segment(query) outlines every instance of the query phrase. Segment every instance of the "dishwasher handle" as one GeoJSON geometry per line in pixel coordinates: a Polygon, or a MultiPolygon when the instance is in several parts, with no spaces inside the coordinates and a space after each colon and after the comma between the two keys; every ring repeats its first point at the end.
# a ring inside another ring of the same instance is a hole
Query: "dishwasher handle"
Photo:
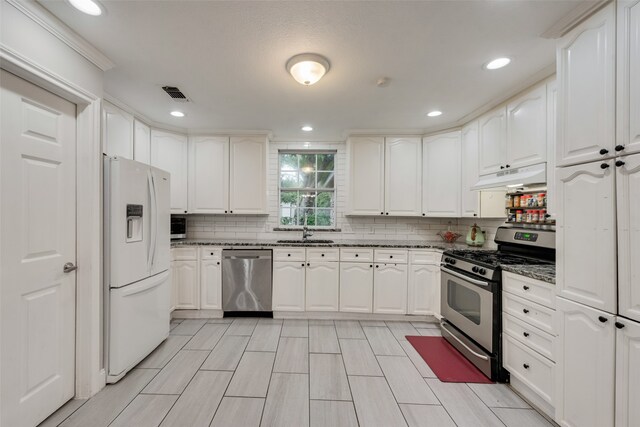
{"type": "Polygon", "coordinates": [[[226,255],[228,256],[223,256],[223,259],[244,260],[257,259],[271,259],[271,256],[248,255],[226,255]]]}

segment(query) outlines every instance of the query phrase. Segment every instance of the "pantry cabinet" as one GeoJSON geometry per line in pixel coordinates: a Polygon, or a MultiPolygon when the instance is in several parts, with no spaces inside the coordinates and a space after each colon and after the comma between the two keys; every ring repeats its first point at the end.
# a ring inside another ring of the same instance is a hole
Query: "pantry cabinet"
{"type": "Polygon", "coordinates": [[[273,287],[272,306],[274,311],[305,311],[305,261],[277,262],[273,261],[273,287]]]}
{"type": "Polygon", "coordinates": [[[637,403],[640,402],[640,323],[636,323],[622,318],[618,318],[616,324],[617,328],[616,335],[616,372],[615,376],[616,388],[615,427],[631,427],[640,425],[640,408],[637,403]]]}
{"type": "Polygon", "coordinates": [[[640,0],[618,0],[617,33],[617,139],[615,148],[619,155],[640,152],[640,0]]]}
{"type": "Polygon", "coordinates": [[[364,263],[356,262],[340,262],[340,296],[339,303],[340,311],[345,312],[350,312],[371,313],[373,310],[373,285],[374,281],[373,264],[368,262],[364,263]]]}
{"type": "Polygon", "coordinates": [[[573,29],[559,40],[557,48],[558,91],[558,133],[556,162],[559,167],[606,158],[615,154],[615,103],[616,41],[615,2],[612,2],[573,29]]]}
{"type": "Polygon", "coordinates": [[[383,137],[353,137],[348,139],[349,173],[349,202],[348,212],[352,215],[384,215],[384,192],[385,178],[384,174],[385,156],[385,145],[383,137]]]}
{"type": "Polygon", "coordinates": [[[507,133],[506,168],[515,168],[545,162],[547,149],[547,120],[546,85],[541,85],[536,88],[525,93],[509,103],[506,108],[507,116],[507,133]]]}
{"type": "Polygon", "coordinates": [[[189,174],[188,185],[189,195],[188,206],[189,213],[212,214],[224,214],[229,212],[229,137],[196,136],[189,138],[188,148],[189,152],[189,174]]]}
{"type": "Polygon", "coordinates": [[[134,147],[133,143],[134,121],[133,115],[128,113],[108,102],[104,101],[102,110],[102,128],[103,152],[108,156],[117,156],[132,159],[134,158],[134,147]]]}
{"type": "Polygon", "coordinates": [[[385,143],[385,215],[406,216],[419,216],[421,211],[422,149],[422,142],[420,137],[406,137],[402,138],[386,138],[385,143]]]}
{"type": "Polygon", "coordinates": [[[506,131],[507,121],[506,107],[502,107],[495,109],[484,115],[479,120],[479,142],[478,171],[479,175],[483,175],[495,173],[503,169],[506,163],[507,141],[507,135],[506,131]]]}
{"type": "Polygon", "coordinates": [[[147,125],[135,119],[134,124],[134,160],[147,164],[151,164],[151,130],[147,125]]]}
{"type": "Polygon", "coordinates": [[[479,178],[478,169],[478,121],[473,121],[461,129],[461,181],[462,185],[461,194],[461,217],[478,217],[480,213],[480,192],[472,189],[477,183],[479,178]]]}
{"type": "Polygon", "coordinates": [[[616,292],[616,263],[615,180],[616,168],[614,160],[603,161],[557,169],[556,183],[557,203],[558,208],[556,238],[557,288],[559,296],[602,310],[614,313],[617,305],[616,292]]]}
{"type": "Polygon", "coordinates": [[[188,206],[187,201],[187,191],[188,183],[187,179],[188,161],[188,148],[186,136],[160,130],[152,129],[151,134],[151,165],[164,170],[170,173],[170,205],[172,214],[176,214],[187,213],[188,206]]]}
{"type": "Polygon", "coordinates": [[[229,214],[267,214],[267,141],[265,137],[230,137],[229,180],[229,214]]]}
{"type": "Polygon", "coordinates": [[[459,217],[461,213],[461,149],[460,132],[456,131],[430,137],[424,138],[423,143],[423,162],[422,209],[423,216],[432,217],[459,217]]]}
{"type": "Polygon", "coordinates": [[[176,260],[172,262],[172,285],[175,289],[175,309],[199,309],[199,302],[198,273],[198,260],[176,260]]]}
{"type": "Polygon", "coordinates": [[[337,312],[339,309],[339,263],[335,262],[326,262],[308,261],[306,268],[306,311],[333,311],[337,312]]]}
{"type": "Polygon", "coordinates": [[[547,174],[547,214],[549,218],[556,219],[557,215],[556,204],[556,191],[555,187],[556,167],[556,154],[557,108],[557,95],[558,93],[556,80],[553,80],[546,84],[547,98],[547,166],[546,170],[547,174]]]}
{"type": "Polygon", "coordinates": [[[383,264],[377,263],[374,270],[373,297],[373,313],[396,314],[407,314],[407,264],[383,264]]]}

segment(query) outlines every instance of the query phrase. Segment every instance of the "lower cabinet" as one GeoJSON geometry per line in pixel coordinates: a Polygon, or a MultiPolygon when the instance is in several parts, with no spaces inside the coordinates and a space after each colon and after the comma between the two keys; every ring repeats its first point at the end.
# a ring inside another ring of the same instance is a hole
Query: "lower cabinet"
{"type": "Polygon", "coordinates": [[[440,279],[440,266],[433,264],[410,264],[408,274],[408,314],[419,315],[440,315],[440,290],[441,286],[440,279]]]}
{"type": "Polygon", "coordinates": [[[616,390],[615,427],[625,427],[640,426],[640,374],[640,323],[621,318],[618,318],[616,324],[617,329],[616,336],[616,390]]]}
{"type": "Polygon", "coordinates": [[[171,262],[172,276],[172,281],[174,300],[174,304],[175,309],[199,309],[199,293],[197,276],[198,270],[198,260],[176,260],[171,262]]]}
{"type": "Polygon", "coordinates": [[[373,287],[374,279],[373,264],[369,262],[365,263],[349,262],[340,262],[340,288],[339,309],[343,312],[350,312],[371,313],[373,309],[373,287]]]}
{"type": "Polygon", "coordinates": [[[306,304],[305,306],[307,311],[339,311],[339,263],[335,262],[312,262],[307,263],[305,276],[306,284],[306,304]]]}
{"type": "Polygon", "coordinates": [[[290,262],[273,262],[273,286],[272,307],[274,311],[305,311],[305,264],[302,260],[301,262],[294,261],[290,262]]]}
{"type": "Polygon", "coordinates": [[[201,309],[222,309],[222,286],[221,281],[222,277],[221,260],[219,259],[202,259],[200,263],[200,293],[201,291],[200,306],[201,309]]]}
{"type": "Polygon", "coordinates": [[[407,264],[383,264],[377,263],[375,265],[373,285],[373,312],[387,314],[407,314],[407,264]]]}

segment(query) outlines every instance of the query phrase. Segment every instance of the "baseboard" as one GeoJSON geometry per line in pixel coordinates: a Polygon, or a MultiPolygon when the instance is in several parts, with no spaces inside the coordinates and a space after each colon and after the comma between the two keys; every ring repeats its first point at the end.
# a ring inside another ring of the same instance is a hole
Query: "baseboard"
{"type": "Polygon", "coordinates": [[[174,310],[171,314],[171,319],[194,319],[217,318],[221,318],[224,316],[224,312],[222,310],[204,309],[199,310],[174,310]]]}
{"type": "Polygon", "coordinates": [[[388,314],[362,313],[332,312],[301,312],[273,311],[273,319],[301,319],[332,320],[372,320],[395,321],[420,321],[432,323],[439,323],[435,316],[427,315],[410,315],[388,314]]]}

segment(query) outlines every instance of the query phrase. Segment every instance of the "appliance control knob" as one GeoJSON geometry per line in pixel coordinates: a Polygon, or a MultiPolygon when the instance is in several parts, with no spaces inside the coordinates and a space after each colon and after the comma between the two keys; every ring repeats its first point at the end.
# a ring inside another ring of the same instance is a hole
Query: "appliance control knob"
{"type": "Polygon", "coordinates": [[[454,259],[450,259],[450,264],[454,265],[456,264],[456,260],[454,259]]]}
{"type": "Polygon", "coordinates": [[[449,263],[450,261],[450,257],[449,259],[448,257],[444,259],[445,264],[446,263],[449,263]]]}
{"type": "Polygon", "coordinates": [[[475,266],[472,268],[472,272],[476,273],[479,272],[480,268],[479,270],[479,267],[475,266]]]}
{"type": "Polygon", "coordinates": [[[479,272],[481,275],[485,275],[486,274],[486,270],[484,268],[480,268],[479,271],[479,272]]]}

